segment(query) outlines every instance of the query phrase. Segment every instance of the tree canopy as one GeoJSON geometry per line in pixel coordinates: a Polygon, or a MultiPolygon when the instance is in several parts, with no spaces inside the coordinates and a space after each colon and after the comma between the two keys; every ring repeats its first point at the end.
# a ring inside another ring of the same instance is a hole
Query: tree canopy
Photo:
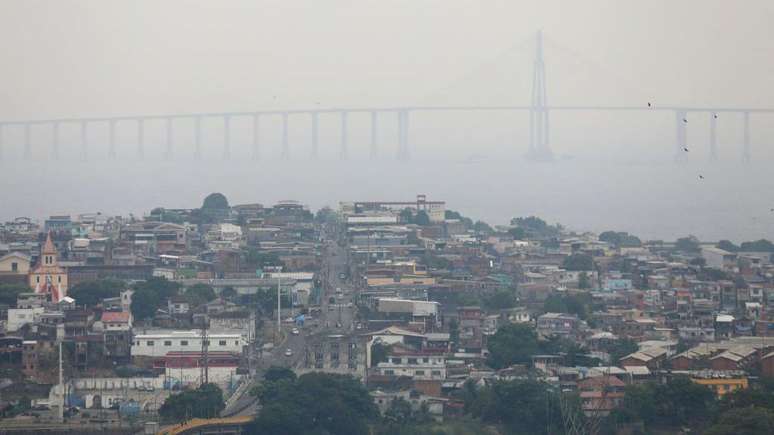
{"type": "Polygon", "coordinates": [[[648,427],[656,427],[688,425],[701,425],[711,418],[710,410],[713,406],[715,397],[714,393],[707,387],[696,383],[686,377],[677,377],[664,384],[649,383],[638,385],[630,385],[625,388],[625,396],[622,408],[618,412],[624,421],[642,421],[648,427]]]}
{"type": "Polygon", "coordinates": [[[594,262],[593,258],[589,255],[585,254],[573,254],[566,257],[563,261],[563,268],[569,271],[590,271],[594,269],[594,262]]]}
{"type": "Polygon", "coordinates": [[[224,210],[229,208],[229,204],[227,198],[223,194],[219,193],[210,193],[204,200],[201,209],[206,210],[224,210]]]}
{"type": "Polygon", "coordinates": [[[558,225],[549,225],[547,222],[540,218],[535,216],[531,216],[527,217],[519,217],[511,219],[510,225],[525,229],[527,237],[536,238],[546,238],[557,237],[560,233],[562,228],[558,225]]]}
{"type": "Polygon", "coordinates": [[[178,422],[192,418],[216,418],[225,407],[222,391],[217,385],[209,383],[202,385],[195,390],[185,391],[168,397],[159,409],[159,414],[166,422],[178,422]]]}
{"type": "Polygon", "coordinates": [[[0,304],[5,304],[11,307],[15,307],[18,296],[20,293],[31,292],[32,290],[28,286],[20,284],[0,284],[0,304]]]}
{"type": "Polygon", "coordinates": [[[120,280],[108,279],[101,279],[99,280],[87,281],[76,284],[68,290],[68,295],[77,301],[75,302],[80,305],[94,306],[102,302],[102,299],[118,297],[121,291],[127,288],[126,283],[120,280]]]}
{"type": "Polygon", "coordinates": [[[473,226],[473,230],[477,233],[486,235],[494,233],[494,229],[488,224],[483,221],[479,220],[475,222],[473,226]]]}
{"type": "Polygon", "coordinates": [[[293,380],[285,378],[272,382],[265,382],[266,386],[255,391],[263,405],[258,416],[249,429],[251,433],[298,435],[312,434],[365,435],[369,433],[368,423],[375,420],[379,413],[368,392],[360,381],[350,376],[321,373],[307,373],[293,380]]]}
{"type": "Polygon", "coordinates": [[[555,293],[550,295],[544,302],[544,311],[548,312],[572,314],[576,315],[580,318],[585,320],[591,312],[591,297],[588,293],[576,294],[557,294],[555,293]]]}
{"type": "Polygon", "coordinates": [[[637,237],[626,232],[605,231],[599,235],[599,240],[609,243],[616,247],[640,247],[642,244],[641,240],[637,237]]]}
{"type": "Polygon", "coordinates": [[[198,283],[186,288],[184,295],[188,301],[193,306],[200,306],[215,299],[216,295],[212,286],[206,284],[198,283]]]}
{"type": "Polygon", "coordinates": [[[774,244],[766,239],[761,239],[756,241],[744,242],[740,246],[739,251],[746,252],[774,252],[774,244]]]}
{"type": "Polygon", "coordinates": [[[168,280],[162,277],[152,277],[144,281],[139,282],[134,285],[134,292],[132,296],[131,311],[134,318],[139,320],[153,318],[158,308],[166,305],[167,299],[178,294],[180,288],[180,284],[168,280]]]}
{"type": "Polygon", "coordinates": [[[421,210],[419,211],[418,211],[414,219],[414,223],[417,225],[423,226],[427,226],[431,224],[430,218],[426,211],[425,210],[421,210]]]}
{"type": "Polygon", "coordinates": [[[729,252],[738,252],[739,250],[739,246],[735,245],[734,243],[728,240],[721,240],[717,243],[716,247],[720,249],[722,249],[729,252]]]}
{"type": "Polygon", "coordinates": [[[698,253],[700,250],[700,244],[699,239],[691,235],[689,236],[677,239],[675,246],[677,250],[687,253],[698,253]]]}
{"type": "Polygon", "coordinates": [[[504,368],[517,363],[529,363],[531,360],[531,356],[537,354],[539,349],[537,335],[535,331],[531,326],[523,324],[508,324],[499,328],[494,335],[491,336],[488,342],[489,356],[487,362],[488,366],[498,369],[504,368]]]}

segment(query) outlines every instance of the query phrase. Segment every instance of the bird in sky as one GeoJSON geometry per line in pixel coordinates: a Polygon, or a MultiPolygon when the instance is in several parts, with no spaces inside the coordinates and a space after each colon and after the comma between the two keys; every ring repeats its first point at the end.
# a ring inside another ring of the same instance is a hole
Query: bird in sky
{"type": "Polygon", "coordinates": [[[704,176],[703,175],[699,175],[699,179],[703,180],[704,178],[704,176]]]}
{"type": "Polygon", "coordinates": [[[685,152],[689,152],[689,151],[687,147],[683,147],[683,149],[685,152]]]}
{"type": "Polygon", "coordinates": [[[652,107],[652,104],[649,102],[647,103],[648,107],[652,107]]]}
{"type": "Polygon", "coordinates": [[[718,115],[716,114],[714,114],[714,118],[717,119],[718,117],[718,115]]]}
{"type": "Polygon", "coordinates": [[[685,118],[683,118],[683,122],[686,123],[689,121],[685,118]]]}

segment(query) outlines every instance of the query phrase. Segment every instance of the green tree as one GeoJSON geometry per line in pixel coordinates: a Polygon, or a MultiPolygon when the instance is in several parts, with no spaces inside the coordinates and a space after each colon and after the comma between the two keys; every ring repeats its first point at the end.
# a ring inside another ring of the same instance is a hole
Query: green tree
{"type": "Polygon", "coordinates": [[[539,238],[541,239],[546,238],[556,238],[561,232],[561,227],[558,225],[549,225],[543,219],[533,216],[523,217],[513,218],[510,223],[512,226],[516,226],[524,229],[528,237],[539,238]]]}
{"type": "Polygon", "coordinates": [[[508,234],[512,236],[515,240],[524,240],[527,238],[527,234],[525,229],[520,227],[514,227],[516,228],[511,228],[508,230],[508,234]]]}
{"type": "Polygon", "coordinates": [[[537,335],[534,329],[530,326],[522,324],[508,324],[499,328],[495,334],[491,336],[488,342],[489,356],[486,363],[491,367],[497,369],[504,368],[517,363],[530,363],[532,355],[536,355],[539,349],[537,335]]]}
{"type": "Polygon", "coordinates": [[[536,434],[555,433],[559,431],[560,420],[551,416],[560,416],[560,411],[557,406],[558,401],[545,384],[531,380],[500,381],[467,395],[465,405],[473,417],[479,418],[484,422],[491,424],[500,424],[506,427],[509,434],[536,434]]]}
{"type": "Polygon", "coordinates": [[[263,378],[267,382],[276,382],[282,380],[296,381],[296,374],[290,369],[285,367],[275,366],[271,366],[264,374],[263,378]]]}
{"type": "Polygon", "coordinates": [[[588,275],[586,271],[584,271],[579,274],[578,284],[578,288],[581,289],[587,289],[591,288],[591,282],[588,275]]]}
{"type": "Polygon", "coordinates": [[[285,380],[269,383],[278,386],[278,388],[258,390],[258,396],[263,406],[259,414],[248,430],[252,433],[295,435],[317,434],[364,435],[369,433],[368,423],[376,420],[378,411],[366,389],[360,381],[350,376],[321,373],[308,373],[299,377],[294,381],[285,380]]]}
{"type": "Polygon", "coordinates": [[[425,210],[421,210],[417,212],[417,213],[414,220],[414,223],[421,226],[427,226],[431,224],[430,218],[426,211],[425,210]]]}
{"type": "Polygon", "coordinates": [[[483,298],[483,305],[488,309],[495,310],[512,308],[516,306],[516,296],[514,291],[506,288],[501,288],[492,294],[483,298]]]}
{"type": "Polygon", "coordinates": [[[590,271],[594,269],[594,263],[593,259],[590,255],[584,254],[573,254],[566,257],[563,261],[563,268],[569,271],[590,271]]]}
{"type": "Polygon", "coordinates": [[[219,193],[211,193],[204,199],[203,204],[201,208],[204,210],[224,210],[229,209],[229,204],[227,198],[223,194],[219,193]]]}
{"type": "Polygon", "coordinates": [[[16,302],[19,294],[33,291],[30,287],[24,285],[18,284],[0,284],[0,304],[4,304],[10,307],[16,307],[16,302]]]}
{"type": "Polygon", "coordinates": [[[749,242],[744,242],[740,245],[739,251],[746,252],[774,252],[774,244],[766,239],[760,239],[760,240],[749,242]]]}
{"type": "Polygon", "coordinates": [[[675,246],[677,250],[687,253],[696,253],[700,251],[700,244],[699,240],[695,236],[689,235],[689,236],[677,239],[675,246]]]}
{"type": "Polygon", "coordinates": [[[670,427],[675,427],[683,425],[702,425],[709,421],[714,404],[715,395],[709,388],[695,383],[687,377],[677,377],[664,384],[653,384],[631,385],[626,387],[624,402],[619,414],[627,421],[643,421],[647,426],[670,427]]]}
{"type": "Polygon", "coordinates": [[[637,237],[625,232],[605,231],[599,235],[599,240],[609,243],[616,247],[640,247],[642,244],[641,240],[637,237]]]}
{"type": "Polygon", "coordinates": [[[187,288],[184,294],[185,297],[192,306],[196,307],[207,303],[215,299],[216,295],[212,286],[199,283],[200,284],[195,284],[187,288]]]}
{"type": "Polygon", "coordinates": [[[572,314],[576,315],[580,318],[585,320],[591,312],[591,297],[588,293],[576,294],[570,294],[564,295],[553,293],[544,302],[544,311],[548,312],[572,314]]]}
{"type": "Polygon", "coordinates": [[[168,397],[159,409],[159,414],[164,421],[171,422],[178,422],[192,418],[216,418],[225,407],[222,391],[217,385],[209,383],[201,385],[197,390],[185,391],[168,397]]]}
{"type": "Polygon", "coordinates": [[[166,302],[169,298],[178,294],[180,288],[180,284],[168,280],[162,277],[152,277],[144,281],[139,282],[134,285],[134,291],[130,308],[134,318],[139,320],[148,319],[152,319],[155,315],[157,309],[166,305],[166,302]]]}
{"type": "Polygon", "coordinates": [[[381,362],[386,362],[390,351],[392,346],[379,342],[375,342],[371,347],[371,367],[375,367],[381,362]]]}
{"type": "Polygon", "coordinates": [[[220,293],[220,297],[227,300],[231,300],[235,299],[238,295],[237,291],[233,287],[229,286],[222,289],[220,293]]]}
{"type": "Polygon", "coordinates": [[[325,206],[316,212],[314,220],[318,223],[335,223],[337,220],[337,216],[336,212],[329,207],[325,206]]]}
{"type": "Polygon", "coordinates": [[[716,246],[717,248],[722,249],[729,252],[738,252],[739,250],[739,246],[735,245],[735,244],[728,240],[720,240],[716,246]]]}
{"type": "Polygon", "coordinates": [[[101,279],[99,280],[87,281],[76,284],[68,290],[68,296],[73,297],[78,305],[94,306],[102,302],[102,299],[118,297],[121,291],[127,289],[125,281],[110,279],[101,279]]]}
{"type": "Polygon", "coordinates": [[[473,228],[473,229],[477,234],[481,234],[486,235],[494,233],[494,229],[488,224],[483,221],[479,220],[474,223],[473,228]]]}
{"type": "Polygon", "coordinates": [[[142,288],[135,291],[132,296],[132,301],[130,307],[133,317],[137,320],[153,319],[157,309],[161,305],[160,297],[151,290],[146,288],[142,288]]]}
{"type": "Polygon", "coordinates": [[[753,407],[730,409],[719,416],[718,422],[711,426],[706,432],[707,435],[769,435],[774,433],[774,411],[765,408],[753,407]]]}
{"type": "Polygon", "coordinates": [[[414,223],[414,214],[412,209],[408,208],[404,208],[399,215],[401,223],[412,224],[414,223]]]}

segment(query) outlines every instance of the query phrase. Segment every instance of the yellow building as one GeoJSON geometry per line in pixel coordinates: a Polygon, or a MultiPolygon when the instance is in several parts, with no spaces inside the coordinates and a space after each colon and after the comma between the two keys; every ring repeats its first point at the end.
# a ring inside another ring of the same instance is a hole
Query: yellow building
{"type": "Polygon", "coordinates": [[[701,385],[705,385],[715,392],[716,396],[720,398],[726,394],[730,393],[739,389],[744,389],[748,388],[748,380],[745,376],[741,376],[718,377],[712,377],[692,378],[693,382],[701,385]]]}
{"type": "Polygon", "coordinates": [[[44,293],[48,294],[52,302],[58,302],[67,295],[68,283],[68,276],[66,270],[58,265],[57,252],[49,232],[45,243],[41,250],[40,256],[37,263],[29,272],[29,286],[37,293],[44,293]]]}

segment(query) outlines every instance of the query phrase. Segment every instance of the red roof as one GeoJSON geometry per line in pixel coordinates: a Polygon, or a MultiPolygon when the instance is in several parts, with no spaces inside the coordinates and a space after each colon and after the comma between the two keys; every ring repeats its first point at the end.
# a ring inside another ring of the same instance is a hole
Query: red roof
{"type": "Polygon", "coordinates": [[[103,323],[107,322],[116,323],[120,322],[127,323],[129,322],[129,318],[130,312],[103,312],[101,319],[103,323]]]}

